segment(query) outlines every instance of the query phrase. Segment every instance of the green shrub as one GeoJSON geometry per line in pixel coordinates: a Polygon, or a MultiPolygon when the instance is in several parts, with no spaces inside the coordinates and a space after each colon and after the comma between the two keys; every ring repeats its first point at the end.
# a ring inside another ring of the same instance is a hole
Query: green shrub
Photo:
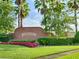
{"type": "Polygon", "coordinates": [[[75,39],[72,41],[75,43],[79,43],[79,31],[78,31],[75,36],[75,39]]]}
{"type": "Polygon", "coordinates": [[[37,40],[40,45],[69,45],[73,44],[73,38],[40,38],[37,40]]]}
{"type": "Polygon", "coordinates": [[[28,39],[30,40],[24,39],[19,39],[21,40],[17,39],[19,40],[12,40],[9,42],[35,42],[35,40],[32,40],[28,39]]]}
{"type": "Polygon", "coordinates": [[[0,42],[7,42],[12,39],[13,39],[13,35],[11,34],[0,34],[0,42]]]}
{"type": "Polygon", "coordinates": [[[41,45],[49,45],[49,40],[48,39],[50,38],[40,38],[36,41],[41,45]]]}

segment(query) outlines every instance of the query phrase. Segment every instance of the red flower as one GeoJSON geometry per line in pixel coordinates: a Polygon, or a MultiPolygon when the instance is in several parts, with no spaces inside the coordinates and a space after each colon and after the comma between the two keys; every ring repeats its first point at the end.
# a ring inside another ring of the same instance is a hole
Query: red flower
{"type": "Polygon", "coordinates": [[[30,47],[37,47],[39,45],[37,43],[29,42],[0,42],[0,44],[8,44],[19,45],[30,47]]]}

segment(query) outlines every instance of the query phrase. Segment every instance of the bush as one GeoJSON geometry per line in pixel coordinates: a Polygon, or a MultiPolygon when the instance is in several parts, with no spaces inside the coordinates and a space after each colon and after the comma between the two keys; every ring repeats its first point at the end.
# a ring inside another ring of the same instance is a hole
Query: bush
{"type": "Polygon", "coordinates": [[[40,38],[36,41],[41,45],[49,45],[49,38],[40,38]]]}
{"type": "Polygon", "coordinates": [[[16,45],[20,45],[30,47],[37,47],[39,45],[37,43],[27,42],[0,42],[0,44],[9,44],[16,45]]]}
{"type": "Polygon", "coordinates": [[[23,40],[19,39],[21,40],[17,39],[19,40],[10,40],[10,42],[35,42],[35,40],[31,40],[29,39],[30,40],[25,39],[27,40],[23,39],[25,40],[21,39],[23,40]]]}
{"type": "Polygon", "coordinates": [[[75,36],[75,38],[73,42],[75,43],[79,43],[79,31],[78,31],[75,36]]]}
{"type": "Polygon", "coordinates": [[[13,39],[13,35],[11,34],[0,34],[0,42],[7,42],[12,39],[13,39]]]}
{"type": "Polygon", "coordinates": [[[40,38],[37,40],[40,45],[69,45],[73,44],[73,38],[57,38],[59,39],[55,38],[40,38]]]}

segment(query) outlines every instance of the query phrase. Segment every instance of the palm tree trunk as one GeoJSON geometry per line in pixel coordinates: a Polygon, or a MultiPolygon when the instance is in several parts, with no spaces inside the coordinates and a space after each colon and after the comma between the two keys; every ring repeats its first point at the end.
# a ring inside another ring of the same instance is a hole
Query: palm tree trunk
{"type": "Polygon", "coordinates": [[[76,6],[77,8],[76,0],[74,0],[74,7],[75,5],[74,13],[75,25],[75,30],[76,34],[78,30],[77,28],[78,24],[77,26],[77,10],[76,6]]]}
{"type": "Polygon", "coordinates": [[[78,24],[77,26],[77,13],[76,15],[77,11],[75,10],[74,9],[74,13],[75,23],[75,30],[76,34],[78,30],[77,28],[78,24]]]}
{"type": "Polygon", "coordinates": [[[20,23],[21,27],[23,27],[22,22],[23,24],[22,19],[22,6],[21,9],[21,16],[20,14],[21,20],[21,25],[20,23]]]}
{"type": "Polygon", "coordinates": [[[18,27],[20,27],[20,11],[19,9],[18,18],[18,27]]]}
{"type": "MultiPolygon", "coordinates": [[[[18,27],[23,27],[22,22],[23,24],[22,19],[22,5],[20,10],[19,8],[18,21],[18,27]]],[[[20,4],[21,4],[22,0],[19,0],[20,4]]],[[[18,6],[19,7],[20,7],[20,5],[18,6]]]]}

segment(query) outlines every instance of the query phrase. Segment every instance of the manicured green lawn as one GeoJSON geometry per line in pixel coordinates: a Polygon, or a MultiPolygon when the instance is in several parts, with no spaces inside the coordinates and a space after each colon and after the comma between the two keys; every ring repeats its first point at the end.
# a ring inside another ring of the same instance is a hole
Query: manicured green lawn
{"type": "Polygon", "coordinates": [[[79,46],[50,46],[44,47],[30,48],[22,46],[8,45],[0,45],[0,58],[4,58],[13,59],[33,59],[34,58],[35,59],[35,57],[46,55],[55,53],[68,50],[79,48],[79,46]]]}
{"type": "Polygon", "coordinates": [[[74,53],[70,55],[67,55],[62,57],[56,58],[59,59],[79,59],[79,51],[78,53],[74,53]]]}

